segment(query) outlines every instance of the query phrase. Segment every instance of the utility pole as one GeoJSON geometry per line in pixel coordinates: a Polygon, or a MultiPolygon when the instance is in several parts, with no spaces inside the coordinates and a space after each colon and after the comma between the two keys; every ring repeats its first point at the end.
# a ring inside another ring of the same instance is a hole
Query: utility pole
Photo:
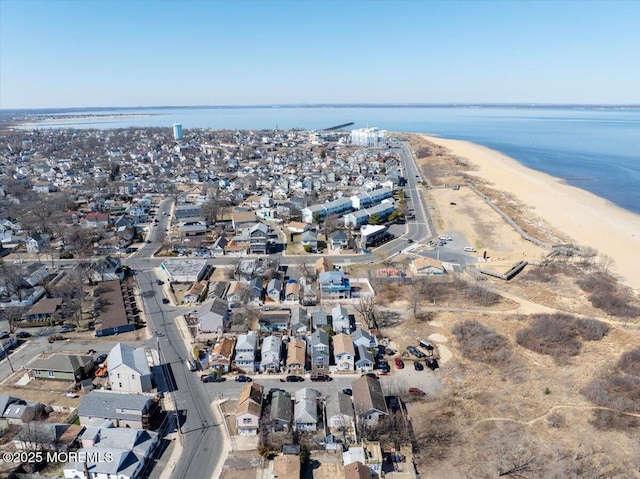
{"type": "Polygon", "coordinates": [[[5,355],[9,365],[12,373],[15,373],[15,371],[10,360],[9,354],[6,349],[4,344],[3,342],[0,346],[4,355],[5,355]]]}

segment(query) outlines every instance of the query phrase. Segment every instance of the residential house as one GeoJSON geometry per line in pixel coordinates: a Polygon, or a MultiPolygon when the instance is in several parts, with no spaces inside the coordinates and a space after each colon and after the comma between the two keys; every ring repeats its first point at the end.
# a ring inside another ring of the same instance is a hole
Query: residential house
{"type": "Polygon", "coordinates": [[[62,298],[43,298],[36,303],[25,313],[24,320],[28,322],[36,322],[49,323],[55,320],[58,320],[62,318],[62,306],[63,302],[62,298]]]}
{"type": "Polygon", "coordinates": [[[108,378],[112,391],[121,391],[135,393],[149,392],[152,388],[152,377],[150,368],[147,359],[144,347],[137,348],[137,349],[122,343],[117,343],[111,350],[108,356],[107,362],[108,370],[108,378]]]}
{"type": "Polygon", "coordinates": [[[371,471],[369,467],[359,461],[356,461],[351,463],[344,466],[344,479],[372,479],[371,471]]]}
{"type": "Polygon", "coordinates": [[[246,293],[247,295],[247,284],[239,281],[232,281],[229,286],[226,296],[230,308],[238,307],[244,304],[246,293]]]}
{"type": "Polygon", "coordinates": [[[288,392],[281,390],[277,390],[272,393],[271,398],[271,408],[270,419],[272,428],[276,431],[287,431],[290,429],[293,415],[293,404],[291,396],[288,392]]]}
{"type": "Polygon", "coordinates": [[[292,309],[291,324],[290,330],[292,335],[302,334],[310,330],[309,323],[309,319],[307,315],[307,310],[302,307],[292,309]]]}
{"type": "Polygon", "coordinates": [[[93,212],[88,213],[80,219],[80,224],[85,228],[89,228],[93,229],[100,230],[107,228],[109,224],[109,213],[93,212]]]}
{"type": "Polygon", "coordinates": [[[340,391],[334,391],[326,396],[325,410],[327,425],[332,434],[345,440],[346,438],[355,439],[355,425],[353,405],[351,397],[340,391]]]}
{"type": "Polygon", "coordinates": [[[293,280],[289,280],[285,285],[284,302],[287,303],[298,303],[300,298],[300,284],[293,280]]]}
{"type": "Polygon", "coordinates": [[[94,390],[82,397],[78,410],[80,425],[87,426],[95,419],[112,421],[116,427],[127,427],[135,429],[148,429],[155,425],[160,418],[160,408],[157,396],[143,393],[124,393],[94,390]]]}
{"type": "MultiPolygon", "coordinates": [[[[343,462],[345,466],[345,471],[347,471],[347,467],[351,467],[355,464],[359,463],[358,470],[362,477],[370,478],[372,477],[376,478],[382,475],[383,454],[381,446],[379,442],[369,441],[363,440],[361,445],[351,445],[347,450],[343,452],[343,462]]],[[[403,478],[406,474],[400,473],[403,478]]]]}
{"type": "Polygon", "coordinates": [[[312,227],[308,224],[303,222],[293,221],[287,225],[287,229],[292,233],[302,233],[307,230],[311,228],[312,227]]]}
{"type": "Polygon", "coordinates": [[[269,372],[276,373],[280,371],[282,342],[280,337],[271,335],[264,339],[262,344],[260,370],[263,372],[269,372]]]}
{"type": "Polygon", "coordinates": [[[98,321],[99,325],[96,326],[96,336],[106,336],[134,330],[136,326],[134,314],[135,306],[135,298],[127,290],[126,295],[126,300],[119,280],[104,281],[95,291],[98,295],[97,303],[100,305],[98,313],[98,321]]]}
{"type": "Polygon", "coordinates": [[[355,350],[351,335],[340,333],[333,336],[333,345],[334,357],[336,366],[339,371],[353,371],[355,362],[355,350]]]}
{"type": "Polygon", "coordinates": [[[185,304],[202,302],[205,291],[208,287],[208,283],[207,279],[202,281],[194,282],[191,286],[185,293],[183,297],[183,303],[185,304]]]}
{"type": "Polygon", "coordinates": [[[84,447],[78,450],[78,456],[88,458],[82,462],[68,462],[63,469],[64,477],[70,479],[80,478],[85,479],[101,479],[106,478],[129,479],[137,479],[143,476],[144,471],[155,455],[160,437],[158,433],[151,431],[138,429],[105,427],[87,429],[82,436],[82,442],[92,443],[91,447],[84,447]],[[88,432],[92,438],[84,440],[88,432]],[[110,457],[111,461],[105,461],[104,457],[110,457]]]}
{"type": "Polygon", "coordinates": [[[273,278],[268,282],[266,290],[268,300],[275,302],[280,302],[281,297],[282,293],[283,287],[282,281],[276,278],[273,278]]]}
{"type": "Polygon", "coordinates": [[[304,374],[306,367],[306,354],[307,348],[306,341],[301,338],[292,338],[287,345],[287,360],[286,362],[287,372],[293,374],[304,374]]]}
{"type": "Polygon", "coordinates": [[[124,281],[125,277],[124,270],[122,267],[120,259],[110,256],[108,256],[90,264],[90,277],[93,282],[113,281],[117,280],[124,281]]]}
{"type": "Polygon", "coordinates": [[[261,223],[257,223],[250,229],[249,234],[250,254],[267,254],[268,246],[268,228],[265,224],[261,223]]]}
{"type": "Polygon", "coordinates": [[[352,381],[352,396],[356,417],[358,421],[367,425],[372,426],[376,425],[381,418],[388,416],[388,412],[385,400],[380,383],[379,379],[365,375],[352,381]]]}
{"type": "Polygon", "coordinates": [[[0,395],[0,428],[3,429],[3,423],[14,425],[19,425],[42,419],[46,416],[45,407],[41,403],[34,401],[29,401],[6,395],[0,395]]]}
{"type": "Polygon", "coordinates": [[[240,212],[236,212],[232,214],[232,225],[237,235],[240,230],[249,227],[251,227],[257,222],[255,212],[251,211],[242,211],[240,212]]]}
{"type": "Polygon", "coordinates": [[[374,358],[369,348],[362,345],[357,347],[357,357],[355,362],[355,366],[358,371],[372,371],[374,367],[375,363],[374,358]]]}
{"type": "Polygon", "coordinates": [[[351,331],[351,327],[350,320],[347,308],[341,305],[337,305],[332,308],[332,326],[333,330],[337,333],[341,332],[348,333],[351,331]]]}
{"type": "Polygon", "coordinates": [[[351,288],[349,279],[345,277],[343,271],[326,271],[319,274],[318,281],[318,287],[321,298],[328,299],[342,299],[351,297],[351,288]]]}
{"type": "Polygon", "coordinates": [[[230,367],[234,349],[235,343],[234,339],[225,337],[219,340],[214,347],[210,355],[209,362],[210,369],[214,369],[220,372],[227,373],[230,367]]]}
{"type": "Polygon", "coordinates": [[[410,265],[410,269],[414,275],[418,276],[437,275],[441,275],[446,273],[445,269],[442,262],[432,258],[426,257],[420,257],[413,260],[410,265]]]}
{"type": "Polygon", "coordinates": [[[313,230],[308,230],[303,232],[300,238],[301,244],[303,247],[307,247],[311,251],[316,251],[318,247],[318,235],[317,231],[313,230]]]}
{"type": "Polygon", "coordinates": [[[299,455],[292,455],[284,454],[275,457],[273,461],[273,472],[272,476],[275,478],[300,479],[301,475],[301,463],[299,455]]]}
{"type": "Polygon", "coordinates": [[[365,330],[359,328],[351,334],[351,336],[354,344],[356,348],[360,346],[364,346],[366,348],[375,348],[377,343],[375,339],[370,333],[365,330]]]}
{"type": "Polygon", "coordinates": [[[312,312],[312,324],[314,330],[321,329],[326,330],[327,326],[329,325],[327,312],[323,309],[318,309],[312,312]]]}
{"type": "Polygon", "coordinates": [[[31,375],[34,379],[48,379],[72,381],[79,381],[88,377],[90,372],[94,366],[94,361],[92,357],[87,355],[76,355],[60,353],[55,353],[48,355],[41,355],[31,360],[26,366],[31,375]]]}
{"type": "Polygon", "coordinates": [[[226,248],[229,243],[229,241],[225,236],[221,236],[217,238],[217,239],[211,247],[210,249],[212,256],[221,256],[225,254],[226,248]]]}
{"type": "Polygon", "coordinates": [[[247,373],[255,372],[255,362],[258,338],[258,335],[256,331],[249,331],[248,333],[239,335],[238,338],[235,349],[235,361],[237,368],[247,373]]]}
{"type": "Polygon", "coordinates": [[[209,309],[198,317],[199,322],[198,325],[200,332],[205,333],[221,333],[225,328],[227,323],[229,306],[227,301],[218,297],[215,297],[209,309]]]}
{"type": "Polygon", "coordinates": [[[324,330],[318,329],[311,336],[311,361],[312,369],[328,369],[329,365],[330,355],[329,339],[328,335],[324,330]]]}
{"type": "Polygon", "coordinates": [[[34,234],[25,239],[26,248],[28,253],[32,253],[36,254],[41,252],[50,246],[50,237],[48,234],[40,233],[34,233],[34,234]]]}
{"type": "Polygon", "coordinates": [[[253,434],[258,434],[260,418],[262,409],[263,393],[263,387],[257,383],[252,382],[246,384],[241,391],[238,399],[238,403],[236,409],[236,420],[238,433],[242,435],[253,434]]]}
{"type": "Polygon", "coordinates": [[[249,299],[253,301],[260,301],[264,292],[263,283],[263,279],[260,277],[255,277],[249,281],[248,288],[248,295],[249,299]]]}
{"type": "Polygon", "coordinates": [[[270,332],[281,331],[285,332],[288,331],[291,313],[288,309],[286,310],[273,310],[261,311],[259,315],[259,326],[261,331],[270,332]]]}
{"type": "Polygon", "coordinates": [[[294,427],[296,431],[315,431],[317,427],[318,417],[318,405],[317,401],[320,396],[319,392],[310,388],[303,388],[295,392],[294,413],[294,427]]]}
{"type": "Polygon", "coordinates": [[[339,250],[348,248],[348,239],[347,232],[343,230],[336,230],[331,233],[330,237],[330,241],[329,241],[331,249],[335,250],[339,250]]]}

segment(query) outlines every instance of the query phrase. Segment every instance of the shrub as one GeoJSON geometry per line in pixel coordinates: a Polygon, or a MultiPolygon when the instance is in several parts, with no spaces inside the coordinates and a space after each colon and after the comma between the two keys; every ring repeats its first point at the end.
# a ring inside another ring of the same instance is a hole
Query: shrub
{"type": "Polygon", "coordinates": [[[554,315],[536,315],[529,327],[521,330],[516,333],[516,340],[519,345],[537,353],[549,355],[557,359],[567,358],[579,354],[582,344],[580,340],[576,337],[578,335],[574,320],[572,316],[561,314],[554,315]]]}
{"type": "Polygon", "coordinates": [[[627,374],[640,375],[640,346],[630,351],[623,353],[620,358],[617,364],[618,369],[622,372],[627,374]]]}
{"type": "Polygon", "coordinates": [[[481,286],[475,285],[470,285],[466,291],[467,297],[476,303],[482,306],[491,306],[496,304],[500,302],[501,297],[500,295],[481,286]]]}
{"type": "Polygon", "coordinates": [[[508,360],[510,356],[510,349],[507,339],[475,320],[470,320],[458,324],[452,329],[452,333],[457,337],[463,356],[471,360],[494,364],[502,363],[508,360]]]}
{"type": "Polygon", "coordinates": [[[304,251],[307,253],[311,253],[312,251],[312,247],[309,245],[304,245],[304,251]]]}
{"type": "Polygon", "coordinates": [[[601,339],[609,332],[609,327],[607,324],[597,320],[580,318],[575,321],[577,330],[584,341],[596,341],[601,339]]]}
{"type": "Polygon", "coordinates": [[[620,317],[632,317],[640,315],[640,308],[631,304],[631,299],[629,293],[620,287],[616,279],[610,275],[603,273],[591,274],[577,281],[578,286],[586,292],[590,293],[589,300],[594,307],[600,309],[609,314],[620,317]]]}
{"type": "Polygon", "coordinates": [[[640,425],[640,420],[636,417],[623,413],[602,409],[598,409],[593,412],[593,417],[590,422],[596,429],[605,431],[628,430],[636,430],[640,425]]]}

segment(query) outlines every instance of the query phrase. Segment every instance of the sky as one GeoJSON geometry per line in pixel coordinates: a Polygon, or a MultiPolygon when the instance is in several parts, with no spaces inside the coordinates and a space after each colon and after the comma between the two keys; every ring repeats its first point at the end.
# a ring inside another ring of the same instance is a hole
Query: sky
{"type": "Polygon", "coordinates": [[[0,109],[37,108],[358,103],[493,103],[640,104],[640,0],[606,1],[303,1],[203,1],[138,0],[116,1],[0,0],[0,109]]]}

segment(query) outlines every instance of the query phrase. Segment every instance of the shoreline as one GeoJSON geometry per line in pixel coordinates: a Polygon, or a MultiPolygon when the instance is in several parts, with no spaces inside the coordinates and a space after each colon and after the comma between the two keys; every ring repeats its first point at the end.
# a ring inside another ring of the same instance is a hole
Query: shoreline
{"type": "Polygon", "coordinates": [[[489,182],[495,189],[511,194],[524,204],[531,208],[535,214],[554,228],[574,240],[576,244],[592,247],[600,253],[613,259],[613,272],[620,276],[623,282],[637,291],[640,291],[640,269],[637,264],[640,248],[640,216],[576,186],[567,184],[564,180],[527,167],[507,155],[472,142],[448,139],[427,134],[420,134],[423,138],[437,145],[447,148],[453,155],[463,157],[478,169],[465,171],[470,176],[475,176],[489,182]]]}

